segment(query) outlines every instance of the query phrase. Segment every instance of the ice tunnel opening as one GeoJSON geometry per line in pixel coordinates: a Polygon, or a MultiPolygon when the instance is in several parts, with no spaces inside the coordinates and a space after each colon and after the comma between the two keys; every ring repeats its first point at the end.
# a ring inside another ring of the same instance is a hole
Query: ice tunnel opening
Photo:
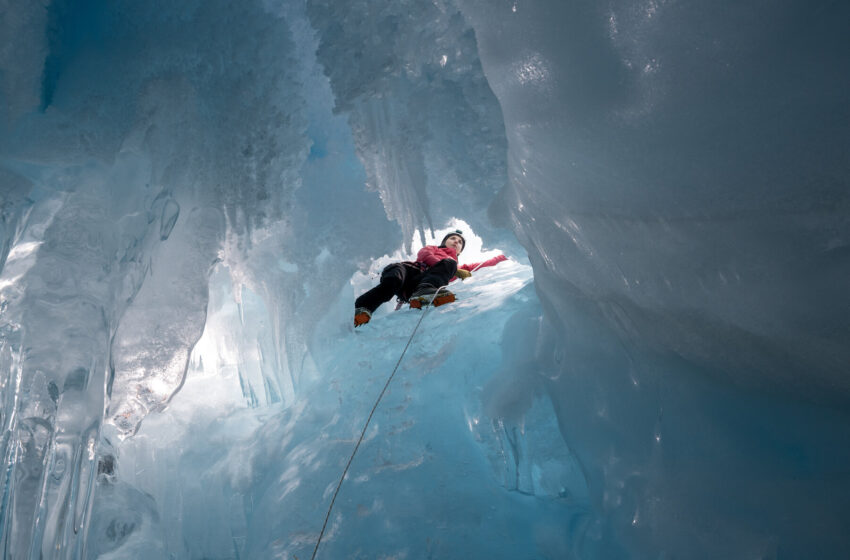
{"type": "MultiPolygon", "coordinates": [[[[159,515],[138,523],[142,534],[191,557],[225,545],[225,531],[233,535],[237,555],[252,554],[252,531],[267,530],[286,536],[278,546],[292,556],[306,557],[315,541],[329,496],[372,404],[422,312],[387,304],[368,327],[353,333],[350,323],[353,295],[371,285],[386,263],[412,258],[402,245],[394,253],[376,258],[367,269],[356,272],[327,310],[302,371],[280,370],[268,350],[271,303],[244,285],[236,287],[227,266],[219,265],[211,276],[210,308],[204,333],[193,351],[185,383],[166,409],[148,416],[135,436],[116,444],[118,479],[130,489],[150,497],[159,515]],[[292,499],[302,505],[297,513],[282,507],[292,499]],[[224,505],[230,512],[206,515],[224,505]]],[[[528,357],[542,316],[533,289],[533,271],[520,255],[478,272],[456,289],[457,302],[433,310],[414,341],[372,423],[341,492],[320,557],[334,557],[353,546],[363,546],[360,534],[375,534],[372,552],[432,546],[437,551],[457,546],[458,534],[483,533],[468,544],[467,554],[502,553],[497,535],[513,525],[526,527],[529,541],[521,538],[511,545],[512,554],[543,545],[562,555],[568,549],[567,540],[555,527],[570,526],[581,533],[594,524],[584,471],[560,435],[551,402],[533,379],[541,374],[528,357]],[[400,522],[407,532],[403,538],[393,533],[400,522]],[[494,497],[501,505],[478,509],[494,497]]],[[[424,234],[425,244],[438,243],[446,233],[460,228],[467,243],[460,262],[479,261],[499,254],[463,220],[452,219],[445,228],[424,234]]],[[[419,234],[412,242],[413,255],[420,247],[419,234]]]]}
{"type": "MultiPolygon", "coordinates": [[[[475,233],[471,225],[462,219],[454,217],[448,220],[445,227],[424,231],[415,231],[408,243],[403,244],[390,254],[380,256],[371,261],[368,267],[357,272],[351,277],[350,285],[355,295],[365,292],[377,282],[384,267],[394,262],[414,260],[418,251],[425,245],[439,245],[444,236],[455,231],[461,231],[466,241],[462,252],[458,259],[458,264],[480,263],[504,253],[502,249],[485,247],[485,239],[475,233]]],[[[495,306],[499,300],[498,292],[504,292],[506,297],[512,294],[511,289],[516,287],[516,283],[505,284],[498,282],[488,288],[482,286],[475,295],[482,300],[492,301],[495,306]]],[[[376,317],[390,313],[393,309],[394,300],[376,310],[376,317]]],[[[454,282],[450,285],[453,291],[462,290],[467,282],[454,282]]],[[[527,259],[522,256],[521,261],[527,266],[527,259]]],[[[533,271],[528,265],[528,270],[533,276],[533,271]]],[[[476,284],[475,280],[470,280],[469,284],[476,284]]],[[[481,269],[482,275],[486,273],[486,269],[481,269]]],[[[514,259],[520,258],[517,254],[514,259]]]]}

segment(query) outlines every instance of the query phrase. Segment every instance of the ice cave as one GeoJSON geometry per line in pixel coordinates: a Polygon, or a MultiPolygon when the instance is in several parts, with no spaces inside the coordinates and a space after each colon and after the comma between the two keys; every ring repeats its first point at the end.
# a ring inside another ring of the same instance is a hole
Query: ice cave
{"type": "Polygon", "coordinates": [[[850,53],[850,2],[767,0],[0,0],[0,493],[0,554],[4,559],[379,560],[779,560],[844,558],[850,549],[850,53]],[[355,298],[378,282],[386,265],[410,259],[455,229],[464,232],[461,265],[503,254],[509,259],[449,285],[457,301],[421,310],[388,301],[356,330],[352,322],[355,298]]]}

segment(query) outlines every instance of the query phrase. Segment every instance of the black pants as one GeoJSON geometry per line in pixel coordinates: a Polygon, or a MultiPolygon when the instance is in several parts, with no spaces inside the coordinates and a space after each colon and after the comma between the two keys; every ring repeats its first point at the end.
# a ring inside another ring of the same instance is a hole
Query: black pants
{"type": "Polygon", "coordinates": [[[365,308],[372,312],[382,304],[388,301],[395,295],[403,301],[407,301],[420,285],[427,284],[438,288],[448,284],[450,280],[457,273],[457,262],[451,259],[443,259],[423,272],[418,267],[411,263],[393,263],[383,269],[379,285],[366,292],[356,299],[355,308],[365,308]]]}

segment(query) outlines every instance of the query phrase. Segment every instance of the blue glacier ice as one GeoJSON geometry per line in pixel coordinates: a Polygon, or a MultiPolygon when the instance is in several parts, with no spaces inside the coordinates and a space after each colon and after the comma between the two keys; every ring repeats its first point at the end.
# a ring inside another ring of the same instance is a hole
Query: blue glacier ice
{"type": "Polygon", "coordinates": [[[618,0],[595,2],[568,0],[290,0],[200,1],[0,0],[0,453],[0,546],[3,558],[112,559],[355,559],[776,559],[841,558],[850,547],[850,157],[850,5],[845,2],[618,0]],[[452,285],[458,302],[424,312],[385,304],[363,328],[351,326],[353,298],[376,283],[380,270],[459,227],[468,239],[461,263],[505,253],[509,260],[452,285]],[[335,490],[365,425],[366,430],[321,533],[335,490]],[[392,381],[367,426],[371,409],[393,371],[392,381]]]}

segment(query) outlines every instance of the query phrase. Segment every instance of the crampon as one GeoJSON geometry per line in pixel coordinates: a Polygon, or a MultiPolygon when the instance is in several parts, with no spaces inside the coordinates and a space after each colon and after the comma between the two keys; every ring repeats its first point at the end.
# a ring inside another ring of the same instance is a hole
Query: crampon
{"type": "Polygon", "coordinates": [[[360,326],[369,322],[371,318],[371,313],[367,309],[361,308],[355,309],[354,324],[355,328],[360,326]]]}
{"type": "Polygon", "coordinates": [[[456,301],[455,295],[451,292],[444,290],[435,295],[431,294],[413,297],[410,299],[409,304],[411,308],[420,309],[432,305],[436,307],[456,301]]]}

